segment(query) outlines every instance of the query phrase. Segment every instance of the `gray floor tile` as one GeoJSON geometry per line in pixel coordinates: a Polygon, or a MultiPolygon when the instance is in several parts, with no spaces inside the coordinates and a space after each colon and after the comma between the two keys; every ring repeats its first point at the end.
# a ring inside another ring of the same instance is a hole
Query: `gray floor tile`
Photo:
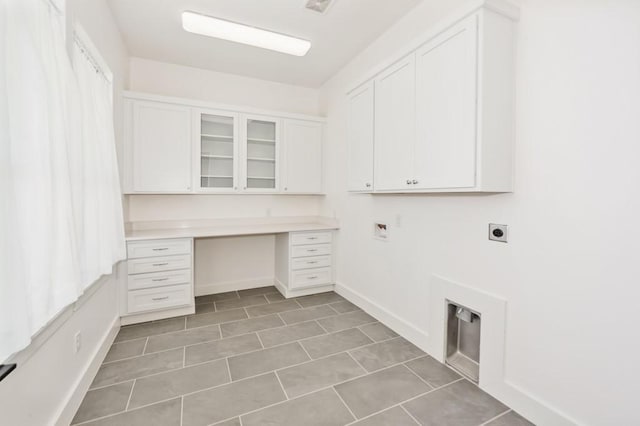
{"type": "Polygon", "coordinates": [[[381,341],[386,340],[392,338],[398,337],[397,333],[380,323],[375,323],[364,325],[359,327],[365,334],[375,341],[381,341]]]}
{"type": "Polygon", "coordinates": [[[331,388],[292,400],[246,415],[241,417],[243,426],[264,426],[268,425],[289,426],[341,426],[354,421],[353,417],[337,395],[331,388]]]}
{"type": "Polygon", "coordinates": [[[230,381],[226,360],[220,360],[159,374],[136,380],[129,405],[129,409],[135,408],[172,398],[186,394],[224,384],[230,381]]]}
{"type": "Polygon", "coordinates": [[[272,303],[265,305],[256,306],[245,308],[250,317],[256,317],[283,312],[300,309],[300,305],[294,300],[289,300],[280,302],[272,303]]]}
{"type": "Polygon", "coordinates": [[[301,343],[310,355],[314,359],[356,348],[363,346],[374,342],[358,329],[349,329],[343,331],[313,338],[301,341],[301,343]]]}
{"type": "Polygon", "coordinates": [[[217,340],[221,338],[220,330],[218,325],[204,327],[191,329],[183,331],[154,336],[149,337],[145,353],[151,353],[179,347],[217,340]]]}
{"type": "Polygon", "coordinates": [[[180,368],[183,366],[183,348],[179,348],[173,350],[151,354],[125,360],[117,361],[101,365],[91,386],[93,388],[109,385],[130,380],[136,378],[180,368]]]}
{"type": "Polygon", "coordinates": [[[132,357],[142,355],[148,338],[143,338],[141,339],[127,341],[120,343],[113,344],[109,350],[103,362],[110,362],[132,357]]]}
{"type": "Polygon", "coordinates": [[[296,300],[304,307],[309,307],[331,303],[340,302],[345,301],[345,299],[333,292],[327,292],[314,295],[300,297],[296,300]]]}
{"type": "Polygon", "coordinates": [[[214,302],[213,295],[204,295],[200,296],[196,296],[195,299],[195,305],[203,304],[212,303],[214,302]]]}
{"type": "Polygon", "coordinates": [[[356,423],[352,426],[415,426],[419,424],[414,420],[411,417],[403,408],[397,406],[367,418],[356,423]]]}
{"type": "Polygon", "coordinates": [[[280,315],[283,320],[288,324],[293,324],[301,322],[323,318],[336,315],[336,312],[327,305],[321,305],[323,306],[314,307],[306,309],[302,309],[294,311],[285,312],[280,315]]]}
{"type": "Polygon", "coordinates": [[[186,347],[186,352],[185,365],[191,365],[223,358],[230,356],[257,350],[261,349],[262,347],[256,333],[239,336],[220,340],[186,347]]]}
{"type": "Polygon", "coordinates": [[[359,326],[365,324],[375,322],[375,318],[374,318],[362,311],[350,312],[352,313],[343,314],[318,320],[318,323],[329,332],[334,332],[359,326]]]}
{"type": "Polygon", "coordinates": [[[508,409],[508,408],[481,390],[475,385],[466,380],[461,380],[402,405],[423,425],[442,425],[475,426],[489,420],[508,409]]]}
{"type": "Polygon", "coordinates": [[[383,370],[339,385],[335,387],[345,402],[358,418],[361,418],[421,394],[432,389],[404,366],[400,365],[383,370]]]}
{"type": "Polygon", "coordinates": [[[335,310],[336,312],[341,313],[345,313],[362,310],[360,308],[350,302],[346,301],[342,301],[344,302],[339,302],[330,304],[331,308],[335,310]]]}
{"type": "Polygon", "coordinates": [[[216,308],[217,311],[221,311],[238,308],[258,305],[267,304],[268,302],[264,295],[258,295],[254,296],[243,297],[236,299],[227,299],[215,302],[216,308]]]}
{"type": "Polygon", "coordinates": [[[192,315],[187,317],[187,329],[229,322],[248,318],[248,317],[244,309],[236,309],[220,312],[210,313],[198,315],[192,315]]]}
{"type": "Polygon", "coordinates": [[[325,331],[314,321],[310,321],[308,322],[300,323],[289,326],[262,331],[258,333],[263,344],[266,348],[307,338],[325,334],[325,331]]]}
{"type": "Polygon", "coordinates": [[[283,401],[287,399],[274,373],[267,374],[196,393],[184,397],[183,420],[182,426],[203,426],[218,422],[283,401]]]}
{"type": "Polygon", "coordinates": [[[408,367],[424,380],[432,386],[437,388],[448,384],[461,378],[461,376],[449,368],[430,356],[426,356],[406,363],[407,368],[408,367]]]}
{"type": "Polygon", "coordinates": [[[274,293],[266,294],[265,296],[268,300],[268,301],[272,303],[274,302],[286,300],[286,299],[281,293],[278,292],[274,293]]]}
{"type": "Polygon", "coordinates": [[[299,343],[295,342],[290,344],[275,347],[232,357],[228,359],[232,380],[238,380],[275,370],[311,360],[299,343]]]}
{"type": "Polygon", "coordinates": [[[487,426],[536,426],[514,411],[511,411],[507,413],[488,423],[487,422],[487,426]]]}
{"type": "Polygon", "coordinates": [[[208,303],[196,304],[195,309],[195,313],[196,315],[201,314],[214,312],[216,311],[215,306],[216,305],[212,302],[213,303],[208,303]]]}
{"type": "Polygon", "coordinates": [[[213,426],[242,426],[239,418],[235,418],[227,421],[224,421],[220,423],[215,423],[215,425],[213,426]]]}
{"type": "Polygon", "coordinates": [[[210,295],[213,301],[218,301],[238,298],[239,296],[237,291],[230,291],[228,292],[218,293],[210,295]]]}
{"type": "Polygon", "coordinates": [[[221,327],[223,337],[227,337],[242,334],[268,329],[285,325],[278,315],[272,315],[270,316],[266,316],[250,319],[227,323],[222,324],[221,327]]]}
{"type": "Polygon", "coordinates": [[[403,338],[400,337],[351,351],[351,355],[366,369],[370,372],[384,368],[416,358],[425,355],[424,352],[403,338]]]}
{"type": "Polygon", "coordinates": [[[122,327],[116,337],[115,342],[119,342],[136,339],[149,336],[182,330],[185,328],[185,321],[184,317],[170,319],[127,326],[122,327]]]}
{"type": "Polygon", "coordinates": [[[83,422],[91,420],[120,412],[125,410],[133,384],[133,380],[129,382],[123,383],[87,392],[71,424],[83,422]]]}
{"type": "Polygon", "coordinates": [[[367,372],[355,362],[348,354],[343,352],[329,357],[284,369],[277,372],[281,382],[288,396],[292,398],[363,375],[367,372]]]}
{"type": "Polygon", "coordinates": [[[146,426],[150,425],[157,426],[179,426],[181,414],[181,399],[177,398],[172,400],[163,402],[123,413],[85,424],[88,426],[146,426]]]}
{"type": "Polygon", "coordinates": [[[273,293],[279,293],[276,287],[274,286],[266,286],[264,287],[256,288],[243,290],[239,290],[238,293],[240,297],[245,297],[259,295],[263,295],[273,293]]]}

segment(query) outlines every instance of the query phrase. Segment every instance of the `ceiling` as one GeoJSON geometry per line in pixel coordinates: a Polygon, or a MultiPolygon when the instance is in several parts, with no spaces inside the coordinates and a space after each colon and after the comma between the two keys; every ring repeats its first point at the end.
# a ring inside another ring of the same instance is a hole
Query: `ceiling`
{"type": "Polygon", "coordinates": [[[304,7],[307,0],[108,0],[132,56],[297,85],[312,87],[319,87],[350,60],[422,0],[335,0],[326,13],[322,14],[308,10],[304,7]],[[311,49],[305,57],[296,57],[249,46],[188,33],[181,27],[181,13],[184,9],[309,40],[313,43],[311,49]]]}

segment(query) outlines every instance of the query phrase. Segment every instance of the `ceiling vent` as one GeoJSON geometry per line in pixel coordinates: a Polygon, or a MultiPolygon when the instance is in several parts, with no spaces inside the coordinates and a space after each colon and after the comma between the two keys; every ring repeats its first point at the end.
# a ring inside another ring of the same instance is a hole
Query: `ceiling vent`
{"type": "Polygon", "coordinates": [[[333,0],[307,0],[306,7],[306,8],[319,13],[325,13],[328,9],[333,0]]]}

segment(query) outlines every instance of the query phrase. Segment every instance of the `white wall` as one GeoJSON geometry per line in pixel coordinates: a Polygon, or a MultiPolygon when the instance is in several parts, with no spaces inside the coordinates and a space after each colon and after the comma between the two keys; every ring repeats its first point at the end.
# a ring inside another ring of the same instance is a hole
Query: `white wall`
{"type": "MultiPolygon", "coordinates": [[[[19,367],[0,384],[1,424],[20,426],[33,425],[68,424],[90,383],[85,380],[93,378],[95,362],[101,363],[104,353],[99,352],[110,344],[119,323],[116,277],[108,276],[100,280],[75,305],[70,307],[55,320],[42,334],[46,339],[41,338],[16,357],[19,367]],[[82,348],[77,354],[74,349],[74,336],[77,331],[82,333],[82,348]]],[[[81,24],[105,59],[114,75],[115,125],[117,133],[117,149],[121,156],[122,101],[119,93],[127,86],[128,74],[128,54],[109,8],[105,0],[67,0],[67,12],[68,34],[70,34],[75,23],[81,24]]]]}
{"type": "Polygon", "coordinates": [[[508,382],[574,422],[592,425],[640,424],[636,401],[640,390],[640,376],[635,358],[640,349],[636,328],[639,292],[637,266],[640,249],[640,196],[638,191],[640,147],[640,2],[629,0],[522,0],[522,15],[518,30],[517,88],[516,185],[514,194],[490,195],[354,195],[346,193],[346,118],[345,91],[355,79],[460,4],[461,0],[426,0],[322,87],[322,104],[328,115],[328,195],[322,207],[326,215],[336,211],[341,224],[338,245],[338,282],[362,294],[385,309],[423,331],[428,332],[428,279],[433,273],[507,299],[506,373],[508,382]],[[487,225],[490,221],[510,225],[509,244],[487,242],[487,225]],[[388,220],[391,236],[387,243],[371,238],[373,220],[388,220]]]}

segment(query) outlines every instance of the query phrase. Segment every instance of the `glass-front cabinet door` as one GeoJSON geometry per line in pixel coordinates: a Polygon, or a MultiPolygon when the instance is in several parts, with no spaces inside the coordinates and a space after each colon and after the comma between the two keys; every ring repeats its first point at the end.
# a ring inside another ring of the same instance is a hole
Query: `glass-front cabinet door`
{"type": "Polygon", "coordinates": [[[200,190],[207,192],[221,192],[233,191],[237,189],[238,129],[238,116],[234,114],[212,111],[205,111],[201,110],[195,114],[196,126],[200,131],[196,133],[199,151],[198,166],[194,168],[199,171],[198,179],[200,190]]]}
{"type": "Polygon", "coordinates": [[[244,166],[244,190],[251,192],[275,192],[278,188],[278,177],[279,143],[280,123],[278,119],[272,117],[258,116],[244,116],[244,130],[245,134],[244,155],[245,159],[244,166]]]}

